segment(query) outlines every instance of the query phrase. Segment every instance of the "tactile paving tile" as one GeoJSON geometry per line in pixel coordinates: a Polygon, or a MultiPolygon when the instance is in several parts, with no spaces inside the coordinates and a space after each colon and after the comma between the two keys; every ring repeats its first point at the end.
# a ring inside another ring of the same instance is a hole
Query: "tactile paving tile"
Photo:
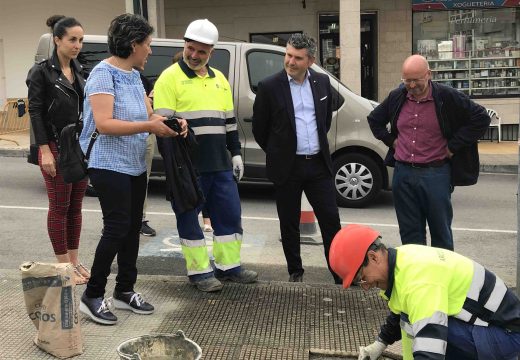
{"type": "MultiPolygon", "coordinates": [[[[251,360],[255,359],[268,360],[308,360],[311,352],[315,354],[351,356],[357,352],[359,346],[372,342],[387,314],[387,307],[375,291],[364,292],[359,289],[344,290],[337,286],[280,283],[276,282],[245,285],[226,283],[221,293],[201,293],[182,278],[150,276],[140,278],[134,288],[156,307],[155,314],[146,316],[134,314],[128,311],[115,310],[119,320],[116,326],[101,326],[82,316],[81,322],[85,351],[74,359],[119,359],[115,349],[122,341],[145,334],[174,333],[179,329],[184,331],[186,336],[201,345],[204,360],[251,360]]],[[[26,314],[20,278],[0,276],[0,291],[4,305],[0,309],[0,359],[10,360],[55,359],[39,349],[32,342],[36,330],[26,314]]],[[[111,295],[114,283],[112,275],[107,286],[107,296],[111,295]]],[[[77,287],[75,296],[80,296],[85,287],[77,287]]]]}

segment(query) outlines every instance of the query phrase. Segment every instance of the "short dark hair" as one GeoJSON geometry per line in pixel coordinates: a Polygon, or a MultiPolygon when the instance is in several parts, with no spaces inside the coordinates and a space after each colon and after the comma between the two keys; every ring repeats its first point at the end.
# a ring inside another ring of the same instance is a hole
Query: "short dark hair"
{"type": "Polygon", "coordinates": [[[288,45],[290,45],[296,49],[307,49],[307,54],[311,57],[315,58],[316,48],[316,42],[313,38],[308,35],[304,33],[296,33],[291,35],[291,36],[287,42],[288,45]]]}
{"type": "Polygon", "coordinates": [[[61,39],[66,33],[68,28],[79,26],[83,28],[81,24],[75,18],[71,17],[67,17],[63,15],[53,15],[46,20],[46,25],[50,27],[52,31],[53,37],[57,37],[61,39]]]}
{"type": "Polygon", "coordinates": [[[111,21],[108,31],[108,43],[109,51],[112,55],[127,59],[132,52],[132,44],[136,43],[141,44],[153,33],[154,29],[145,18],[140,15],[126,13],[118,16],[111,21]]]}

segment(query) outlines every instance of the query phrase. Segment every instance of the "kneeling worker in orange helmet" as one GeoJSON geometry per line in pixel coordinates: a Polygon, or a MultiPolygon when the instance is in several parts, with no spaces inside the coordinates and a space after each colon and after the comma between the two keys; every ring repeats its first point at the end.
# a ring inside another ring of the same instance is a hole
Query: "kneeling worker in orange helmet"
{"type": "Polygon", "coordinates": [[[500,278],[477,263],[468,258],[448,250],[420,245],[405,245],[394,248],[386,248],[378,231],[364,225],[348,225],[338,232],[331,245],[329,257],[331,269],[343,279],[343,287],[348,288],[352,283],[356,283],[366,290],[376,287],[381,289],[381,296],[387,300],[391,311],[375,342],[360,349],[359,360],[376,360],[388,345],[402,339],[403,359],[450,359],[454,360],[477,359],[516,359],[520,352],[520,300],[504,283],[500,278]]]}

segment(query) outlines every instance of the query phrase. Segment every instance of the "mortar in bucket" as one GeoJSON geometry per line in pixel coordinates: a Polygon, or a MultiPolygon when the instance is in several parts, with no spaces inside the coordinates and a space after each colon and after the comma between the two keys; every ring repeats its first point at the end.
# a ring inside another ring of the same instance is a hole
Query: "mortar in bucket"
{"type": "Polygon", "coordinates": [[[122,360],[199,360],[202,355],[201,347],[190,339],[186,338],[182,330],[178,330],[174,335],[168,334],[146,335],[141,336],[127,340],[119,345],[117,349],[118,354],[122,360]]]}

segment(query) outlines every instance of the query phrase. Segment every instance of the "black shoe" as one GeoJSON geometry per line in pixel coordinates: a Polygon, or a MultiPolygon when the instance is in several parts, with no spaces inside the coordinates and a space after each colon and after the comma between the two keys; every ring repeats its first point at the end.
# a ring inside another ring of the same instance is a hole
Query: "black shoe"
{"type": "Polygon", "coordinates": [[[236,272],[228,274],[225,274],[216,272],[215,274],[216,278],[222,281],[230,281],[244,284],[253,283],[257,281],[258,275],[255,271],[242,269],[240,272],[236,272]]]}
{"type": "Polygon", "coordinates": [[[210,277],[205,279],[204,279],[196,281],[191,281],[190,279],[191,284],[195,286],[198,290],[205,292],[214,292],[219,291],[223,288],[223,284],[217,279],[213,276],[210,277]]]}
{"type": "Polygon", "coordinates": [[[94,187],[90,184],[89,184],[86,189],[85,195],[89,197],[98,197],[98,194],[94,187]]]}
{"type": "Polygon", "coordinates": [[[292,282],[303,282],[303,273],[292,273],[291,275],[290,273],[289,280],[287,281],[292,282]]]}
{"type": "Polygon", "coordinates": [[[130,310],[138,314],[142,314],[146,315],[154,313],[154,307],[150,304],[146,302],[143,298],[140,293],[133,292],[122,292],[114,291],[113,296],[113,300],[115,308],[118,309],[130,310]]]}
{"type": "Polygon", "coordinates": [[[90,317],[94,321],[101,324],[110,325],[114,325],[117,321],[117,317],[111,312],[110,307],[111,307],[110,300],[102,297],[94,298],[89,298],[83,292],[80,302],[80,306],[79,310],[84,314],[90,317]]]}
{"type": "Polygon", "coordinates": [[[148,225],[148,221],[143,221],[142,224],[141,228],[140,233],[145,236],[149,236],[151,237],[156,236],[156,231],[148,225]]]}

